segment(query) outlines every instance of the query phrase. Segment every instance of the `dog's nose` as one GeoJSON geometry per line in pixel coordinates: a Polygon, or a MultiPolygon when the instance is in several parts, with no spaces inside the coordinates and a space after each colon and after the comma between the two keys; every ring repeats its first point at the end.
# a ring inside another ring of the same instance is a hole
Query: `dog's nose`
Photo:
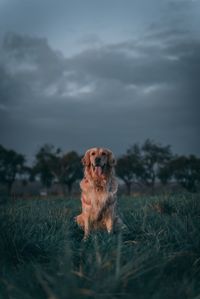
{"type": "Polygon", "coordinates": [[[95,164],[99,164],[101,162],[101,158],[100,157],[96,157],[95,160],[95,164]]]}

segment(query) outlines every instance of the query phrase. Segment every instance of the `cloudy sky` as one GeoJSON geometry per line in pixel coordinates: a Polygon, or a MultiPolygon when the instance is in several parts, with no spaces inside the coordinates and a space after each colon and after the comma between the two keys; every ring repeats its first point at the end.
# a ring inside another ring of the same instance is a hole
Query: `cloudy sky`
{"type": "Polygon", "coordinates": [[[0,0],[0,143],[7,147],[12,148],[26,155],[31,160],[38,148],[46,142],[61,147],[64,151],[75,150],[82,154],[90,146],[103,146],[111,148],[118,156],[136,141],[142,143],[148,137],[165,145],[170,143],[174,152],[186,154],[200,154],[199,128],[200,122],[199,114],[200,106],[200,0],[57,0],[0,0]]]}

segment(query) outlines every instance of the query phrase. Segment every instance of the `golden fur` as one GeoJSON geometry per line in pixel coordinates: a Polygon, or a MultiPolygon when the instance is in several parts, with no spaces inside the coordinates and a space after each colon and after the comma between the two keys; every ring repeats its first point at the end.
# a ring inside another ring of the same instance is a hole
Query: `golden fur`
{"type": "Polygon", "coordinates": [[[117,221],[116,210],[116,196],[118,185],[116,178],[115,179],[114,167],[116,163],[113,153],[109,150],[104,148],[95,148],[97,147],[87,150],[82,160],[84,167],[84,177],[80,183],[80,187],[82,191],[81,197],[82,209],[82,213],[76,217],[76,221],[79,226],[84,230],[84,238],[87,238],[88,234],[89,234],[91,229],[106,228],[109,233],[112,231],[113,227],[117,221]]]}

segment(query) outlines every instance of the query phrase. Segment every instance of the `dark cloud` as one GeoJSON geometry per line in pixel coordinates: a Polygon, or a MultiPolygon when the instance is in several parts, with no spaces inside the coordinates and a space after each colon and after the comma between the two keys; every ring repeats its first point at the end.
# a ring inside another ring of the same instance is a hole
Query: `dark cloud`
{"type": "Polygon", "coordinates": [[[34,154],[37,148],[45,142],[49,142],[61,147],[65,150],[75,149],[80,152],[93,145],[102,145],[113,148],[116,153],[121,153],[134,142],[141,142],[146,138],[151,137],[166,144],[171,144],[176,152],[187,153],[200,153],[198,137],[199,121],[198,113],[200,106],[199,102],[200,90],[198,79],[200,75],[200,41],[186,32],[160,30],[139,40],[129,40],[125,42],[105,45],[99,44],[69,58],[65,58],[61,53],[52,49],[49,45],[47,39],[10,33],[5,36],[0,52],[0,116],[1,142],[7,146],[15,148],[23,153],[34,154]]]}

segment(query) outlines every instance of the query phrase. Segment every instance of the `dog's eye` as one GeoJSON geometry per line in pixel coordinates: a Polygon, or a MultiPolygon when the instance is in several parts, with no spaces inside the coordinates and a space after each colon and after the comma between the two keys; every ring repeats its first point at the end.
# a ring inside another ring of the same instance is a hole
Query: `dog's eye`
{"type": "Polygon", "coordinates": [[[104,152],[102,152],[102,155],[105,156],[107,154],[104,152]]]}
{"type": "Polygon", "coordinates": [[[94,156],[95,154],[95,152],[92,152],[91,155],[94,156]]]}

